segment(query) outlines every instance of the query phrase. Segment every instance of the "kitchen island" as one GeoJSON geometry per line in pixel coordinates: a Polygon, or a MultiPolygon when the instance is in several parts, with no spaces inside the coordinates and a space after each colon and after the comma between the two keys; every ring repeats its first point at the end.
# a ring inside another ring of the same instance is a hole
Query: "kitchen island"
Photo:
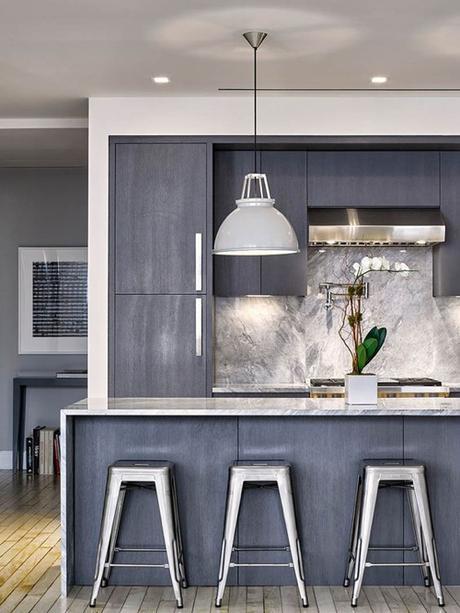
{"type": "MultiPolygon", "coordinates": [[[[443,583],[460,584],[460,398],[408,398],[380,399],[377,406],[347,406],[341,399],[275,398],[119,398],[82,401],[61,410],[62,469],[61,473],[62,535],[62,589],[92,583],[107,468],[116,459],[166,459],[175,462],[187,571],[190,585],[214,585],[217,578],[229,464],[238,459],[283,459],[293,464],[299,527],[303,546],[307,583],[318,585],[336,585],[342,583],[357,475],[362,458],[415,458],[427,465],[434,522],[443,583]]],[[[286,539],[276,491],[255,489],[245,494],[240,516],[239,545],[284,545],[286,539]]],[[[136,491],[129,495],[120,532],[121,545],[156,546],[162,543],[156,504],[150,491],[136,491]]],[[[410,516],[401,492],[393,490],[380,494],[374,525],[374,544],[390,546],[413,544],[410,516]]],[[[229,583],[248,585],[289,585],[294,581],[290,568],[240,568],[231,570],[229,583]]],[[[388,567],[368,570],[364,581],[369,584],[413,585],[422,582],[416,568],[388,567]]],[[[114,568],[111,581],[116,584],[169,584],[169,574],[161,569],[114,568]]],[[[286,553],[239,552],[239,561],[285,561],[286,553]]],[[[414,552],[374,552],[374,561],[414,561],[414,552]]],[[[155,554],[145,562],[161,562],[161,554],[155,554]]],[[[124,554],[124,562],[135,562],[131,554],[124,554]]]]}

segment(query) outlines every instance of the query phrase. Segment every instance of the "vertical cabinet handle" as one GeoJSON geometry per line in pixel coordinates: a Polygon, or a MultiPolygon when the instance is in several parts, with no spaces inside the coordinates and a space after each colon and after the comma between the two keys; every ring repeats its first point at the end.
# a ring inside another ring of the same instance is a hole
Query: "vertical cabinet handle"
{"type": "Polygon", "coordinates": [[[202,291],[202,233],[196,233],[195,236],[195,287],[196,291],[202,291]]]}
{"type": "Polygon", "coordinates": [[[202,298],[196,298],[195,303],[195,330],[196,334],[195,339],[195,352],[197,357],[202,357],[202,298]]]}

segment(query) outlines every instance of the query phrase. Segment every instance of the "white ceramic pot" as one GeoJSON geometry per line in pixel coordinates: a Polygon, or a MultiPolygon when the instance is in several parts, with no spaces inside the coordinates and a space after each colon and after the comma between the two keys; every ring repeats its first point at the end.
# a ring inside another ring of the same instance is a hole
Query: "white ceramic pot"
{"type": "Polygon", "coordinates": [[[345,401],[347,404],[358,405],[372,405],[377,404],[377,393],[378,377],[373,374],[363,374],[359,375],[347,374],[345,377],[345,401]]]}

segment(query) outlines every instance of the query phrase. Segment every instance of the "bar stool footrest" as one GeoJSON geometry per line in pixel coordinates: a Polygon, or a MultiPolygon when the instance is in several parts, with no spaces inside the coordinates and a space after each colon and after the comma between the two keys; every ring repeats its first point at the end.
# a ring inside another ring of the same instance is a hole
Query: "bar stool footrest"
{"type": "Polygon", "coordinates": [[[160,568],[169,569],[169,565],[167,564],[140,564],[130,563],[132,564],[127,563],[121,564],[123,563],[111,563],[109,564],[107,563],[103,566],[106,568],[111,567],[109,568],[116,567],[123,567],[127,568],[131,567],[138,568],[160,568]]]}
{"type": "Polygon", "coordinates": [[[229,565],[231,568],[236,567],[280,567],[293,568],[293,563],[235,563],[231,562],[229,565]]]}
{"type": "Polygon", "coordinates": [[[419,551],[419,547],[415,545],[411,545],[413,546],[370,546],[368,547],[368,551],[402,551],[415,552],[419,551]]]}
{"type": "Polygon", "coordinates": [[[115,547],[114,550],[115,553],[124,552],[147,552],[154,553],[163,552],[161,553],[167,552],[165,548],[134,548],[115,547]]]}
{"type": "Polygon", "coordinates": [[[367,567],[425,567],[429,568],[430,566],[431,565],[427,562],[421,563],[378,563],[366,562],[365,565],[367,567]]]}
{"type": "Polygon", "coordinates": [[[234,546],[231,551],[239,552],[243,552],[254,551],[261,552],[268,551],[289,552],[290,550],[289,546],[281,546],[277,547],[261,546],[234,546]]]}

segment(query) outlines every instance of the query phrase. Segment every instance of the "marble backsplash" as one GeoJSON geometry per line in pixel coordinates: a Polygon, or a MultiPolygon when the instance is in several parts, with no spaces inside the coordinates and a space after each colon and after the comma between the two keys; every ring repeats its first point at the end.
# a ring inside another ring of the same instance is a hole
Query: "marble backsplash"
{"type": "Polygon", "coordinates": [[[300,383],[311,377],[340,377],[350,369],[349,356],[337,333],[340,313],[338,309],[324,310],[325,296],[319,293],[319,283],[326,282],[344,282],[353,263],[365,255],[384,255],[392,262],[403,261],[414,271],[406,279],[399,275],[376,272],[369,274],[370,296],[365,302],[364,330],[374,325],[387,327],[388,335],[385,345],[368,370],[384,376],[416,377],[429,376],[448,382],[460,381],[460,297],[432,298],[432,248],[415,247],[402,252],[399,248],[344,248],[310,249],[307,263],[308,279],[307,295],[303,297],[261,297],[215,298],[215,382],[219,384],[232,383],[300,383]]]}

